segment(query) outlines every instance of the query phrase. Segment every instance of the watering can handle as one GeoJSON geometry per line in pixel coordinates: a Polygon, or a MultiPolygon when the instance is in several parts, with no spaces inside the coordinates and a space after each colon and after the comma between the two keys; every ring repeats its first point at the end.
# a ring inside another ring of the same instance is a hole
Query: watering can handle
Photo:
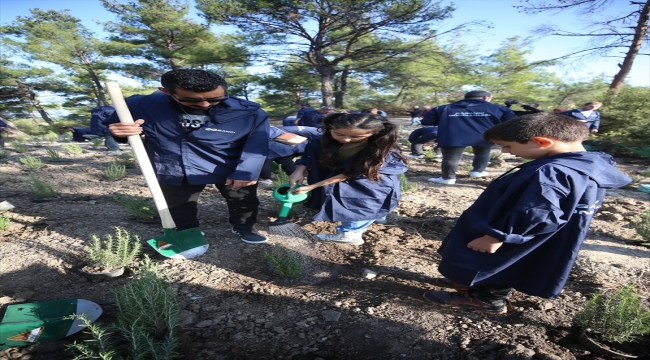
{"type": "MultiPolygon", "coordinates": [[[[128,141],[134,152],[134,153],[147,184],[152,194],[153,199],[160,216],[163,228],[168,229],[172,229],[176,227],[171,215],[155,173],[153,167],[144,147],[144,145],[139,135],[128,136],[128,141]]],[[[133,119],[118,84],[111,82],[106,82],[105,86],[110,96],[121,123],[134,123],[133,119]]]]}

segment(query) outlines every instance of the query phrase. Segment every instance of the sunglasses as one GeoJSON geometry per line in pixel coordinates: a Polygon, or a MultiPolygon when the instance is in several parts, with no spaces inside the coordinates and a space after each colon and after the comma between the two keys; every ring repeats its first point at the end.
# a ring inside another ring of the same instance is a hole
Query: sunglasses
{"type": "Polygon", "coordinates": [[[192,103],[199,103],[203,102],[216,103],[222,101],[223,101],[229,98],[230,97],[226,95],[222,97],[216,98],[207,98],[203,99],[189,98],[179,98],[172,94],[171,95],[175,100],[179,102],[192,103]]]}

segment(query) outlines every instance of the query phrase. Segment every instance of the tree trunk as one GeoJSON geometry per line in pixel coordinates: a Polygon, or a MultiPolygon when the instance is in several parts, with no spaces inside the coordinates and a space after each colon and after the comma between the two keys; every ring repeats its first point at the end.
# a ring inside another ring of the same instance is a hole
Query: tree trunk
{"type": "Polygon", "coordinates": [[[102,86],[99,78],[96,73],[91,66],[91,62],[86,53],[82,51],[78,55],[84,64],[85,65],[85,69],[89,74],[96,88],[95,95],[96,93],[98,104],[101,106],[108,106],[109,104],[106,98],[105,93],[102,86]]]}
{"type": "Polygon", "coordinates": [[[49,124],[50,125],[54,125],[53,121],[44,109],[40,106],[40,102],[36,99],[36,94],[32,92],[28,98],[30,102],[39,113],[45,122],[49,124]]]}
{"type": "Polygon", "coordinates": [[[647,0],[640,11],[638,22],[635,31],[632,43],[621,65],[619,71],[615,76],[609,87],[612,91],[612,96],[617,96],[624,82],[632,67],[633,62],[639,51],[648,32],[648,23],[650,11],[650,0],[647,0]]]}
{"type": "Polygon", "coordinates": [[[346,65],[340,76],[340,82],[338,90],[335,94],[334,105],[335,108],[342,109],[344,108],[344,99],[345,93],[347,89],[347,78],[349,75],[349,67],[350,66],[346,65]]]}
{"type": "Polygon", "coordinates": [[[321,76],[321,80],[322,106],[332,106],[333,93],[332,86],[332,82],[335,76],[335,72],[334,67],[328,66],[326,67],[321,67],[317,70],[321,76]]]}
{"type": "Polygon", "coordinates": [[[21,136],[27,136],[29,135],[19,130],[18,129],[12,122],[2,117],[0,117],[1,122],[2,121],[6,124],[5,129],[6,132],[16,135],[21,136]]]}

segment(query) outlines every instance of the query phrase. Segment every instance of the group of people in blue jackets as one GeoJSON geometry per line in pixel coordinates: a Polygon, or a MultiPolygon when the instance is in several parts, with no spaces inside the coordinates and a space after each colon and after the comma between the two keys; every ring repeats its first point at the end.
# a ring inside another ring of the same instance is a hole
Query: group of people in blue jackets
{"type": "MultiPolygon", "coordinates": [[[[295,188],[294,193],[312,192],[306,205],[317,210],[314,220],[340,222],[335,234],[317,234],[321,241],[360,246],[364,244],[363,233],[372,223],[383,219],[398,206],[400,195],[399,175],[407,172],[407,160],[397,145],[398,127],[384,116],[368,112],[355,114],[336,113],[323,117],[319,130],[270,126],[268,116],[256,103],[228,95],[226,82],[217,74],[205,70],[183,69],[164,73],[158,93],[131,96],[126,101],[136,123],[123,125],[114,113],[104,122],[117,142],[125,142],[128,136],[143,135],[146,150],[153,164],[173,218],[179,230],[199,226],[197,203],[204,186],[215,185],[227,202],[231,229],[246,243],[261,244],[269,239],[255,228],[259,204],[257,195],[258,179],[269,158],[294,158],[296,149],[274,148],[274,142],[288,133],[301,134],[306,139],[298,150],[303,156],[294,164],[285,163],[290,183],[305,185],[295,188]]],[[[483,134],[457,146],[486,146],[495,142],[506,152],[532,160],[521,165],[492,182],[472,206],[464,212],[441,246],[439,270],[446,277],[434,279],[433,284],[457,291],[426,291],[423,296],[430,303],[444,307],[460,307],[490,313],[506,313],[505,302],[513,289],[548,298],[555,298],[564,285],[593,215],[602,202],[606,189],[624,186],[631,180],[614,168],[614,160],[607,154],[584,151],[581,142],[590,132],[584,125],[565,116],[537,114],[511,118],[506,107],[496,109],[486,106],[488,94],[481,92],[466,94],[466,99],[449,108],[431,109],[428,124],[438,126],[438,139],[443,157],[455,153],[456,141],[461,141],[460,130],[449,128],[450,119],[483,119],[494,123],[478,127],[483,134]],[[504,120],[491,120],[495,110],[504,120]]]]}

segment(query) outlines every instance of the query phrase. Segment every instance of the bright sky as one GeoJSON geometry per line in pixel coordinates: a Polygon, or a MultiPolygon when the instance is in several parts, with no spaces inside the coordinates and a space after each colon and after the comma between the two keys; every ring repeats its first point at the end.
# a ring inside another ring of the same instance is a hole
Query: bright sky
{"type": "MultiPolygon", "coordinates": [[[[585,23],[595,15],[568,13],[527,15],[519,12],[512,6],[521,4],[519,0],[456,0],[455,4],[457,9],[448,23],[451,26],[460,22],[474,20],[485,20],[492,23],[493,28],[480,33],[464,36],[461,41],[474,46],[487,54],[499,47],[507,38],[517,35],[523,37],[531,35],[530,31],[537,26],[548,22],[560,24],[564,30],[582,31],[585,23]]],[[[80,18],[85,26],[98,34],[102,32],[102,26],[96,23],[114,20],[114,15],[104,9],[98,0],[0,0],[0,21],[3,25],[11,23],[18,16],[28,16],[31,8],[63,10],[68,8],[73,16],[80,18]]],[[[571,80],[587,80],[603,73],[608,81],[616,74],[621,58],[591,58],[572,65],[551,69],[559,75],[571,80]]],[[[532,61],[547,59],[567,54],[582,48],[584,37],[573,38],[565,37],[550,37],[536,41],[533,46],[533,52],[528,58],[532,61]]],[[[630,75],[627,80],[631,84],[641,86],[650,86],[650,56],[637,56],[630,75]]],[[[614,5],[609,9],[620,9],[627,8],[628,0],[614,0],[614,5]]],[[[607,16],[615,16],[614,11],[608,12],[607,16]]]]}

